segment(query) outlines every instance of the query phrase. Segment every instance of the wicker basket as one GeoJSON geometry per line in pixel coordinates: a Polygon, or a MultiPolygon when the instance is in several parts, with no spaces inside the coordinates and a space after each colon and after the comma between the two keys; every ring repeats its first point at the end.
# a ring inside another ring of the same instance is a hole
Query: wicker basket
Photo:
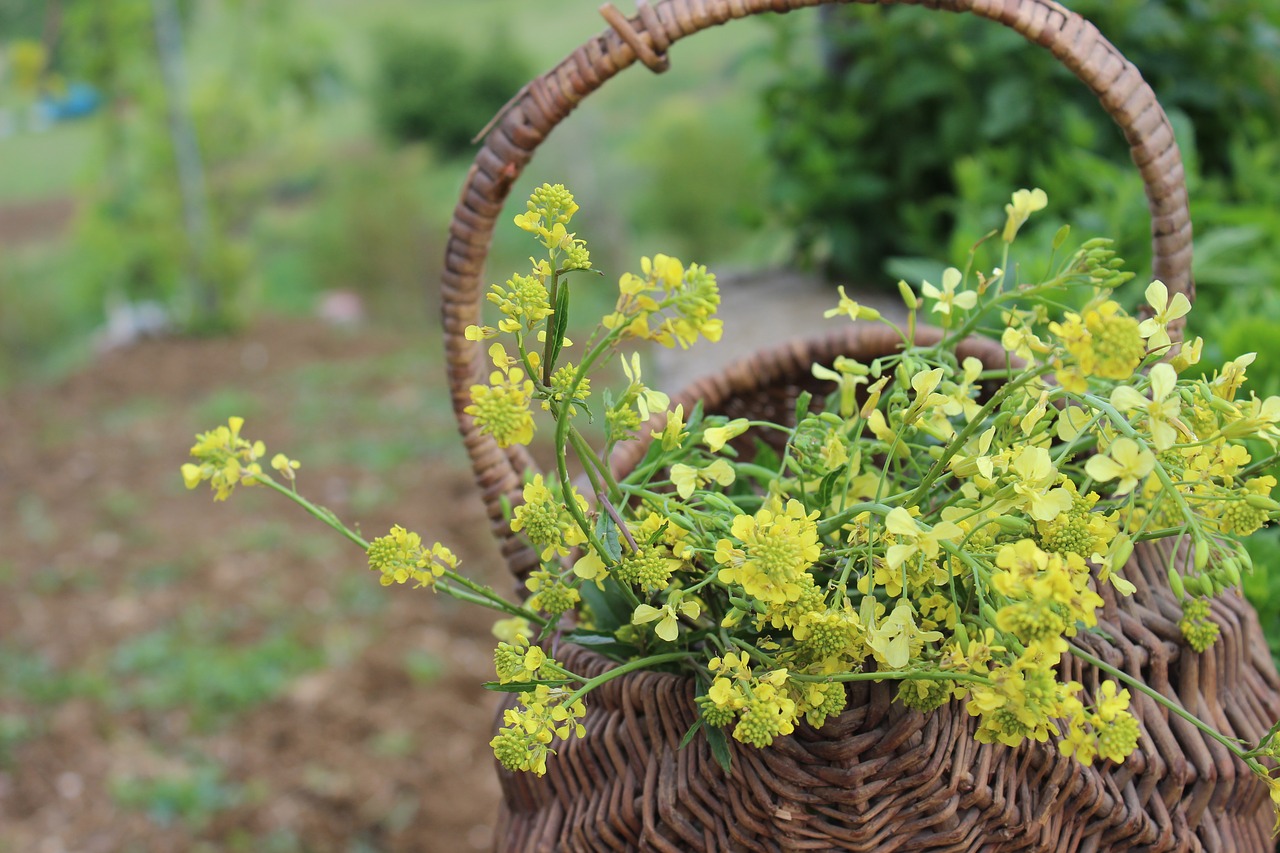
{"type": "MultiPolygon", "coordinates": [[[[1139,749],[1123,763],[1084,768],[1049,745],[1029,743],[1015,750],[974,741],[975,720],[954,703],[924,716],[893,703],[891,685],[853,683],[846,712],[816,732],[802,723],[794,734],[761,751],[732,742],[734,774],[726,778],[702,740],[676,748],[697,717],[692,679],[640,671],[609,682],[590,696],[587,738],[563,744],[544,778],[502,773],[505,800],[496,835],[498,850],[658,850],[1061,851],[1154,850],[1270,851],[1271,811],[1266,789],[1219,745],[1139,693],[1130,708],[1142,725],[1139,749]]],[[[820,5],[824,0],[664,0],[629,19],[610,6],[601,9],[610,27],[528,86],[500,113],[470,171],[451,228],[443,286],[448,368],[454,406],[493,527],[513,576],[521,579],[538,564],[537,556],[512,534],[503,518],[503,501],[519,502],[524,472],[536,467],[524,447],[501,449],[464,414],[471,385],[485,373],[483,347],[464,338],[465,327],[480,320],[484,259],[506,195],[540,143],[580,100],[636,60],[662,72],[669,44],[699,30],[752,14],[820,5]]],[[[1229,735],[1255,742],[1280,714],[1280,684],[1253,610],[1233,592],[1214,600],[1213,610],[1221,637],[1204,655],[1188,649],[1176,624],[1181,610],[1164,577],[1172,542],[1139,545],[1125,572],[1138,591],[1119,602],[1106,586],[1098,633],[1077,638],[1090,652],[1148,684],[1229,735]]],[[[1138,72],[1089,23],[1050,0],[934,0],[926,5],[988,17],[1045,46],[1090,87],[1125,133],[1146,188],[1153,220],[1154,273],[1174,290],[1192,297],[1190,221],[1180,159],[1167,118],[1138,72]]],[[[688,389],[684,401],[702,400],[708,412],[784,420],[798,392],[813,385],[809,365],[845,354],[866,361],[892,351],[896,341],[881,329],[853,327],[838,335],[761,352],[688,389]]],[[[591,676],[612,666],[587,650],[570,647],[555,652],[569,669],[591,676]]],[[[1069,657],[1063,676],[1096,688],[1099,673],[1069,657]]],[[[1005,357],[996,344],[974,340],[968,353],[996,365],[1005,357]]],[[[623,469],[639,457],[634,446],[615,461],[623,469]]]]}

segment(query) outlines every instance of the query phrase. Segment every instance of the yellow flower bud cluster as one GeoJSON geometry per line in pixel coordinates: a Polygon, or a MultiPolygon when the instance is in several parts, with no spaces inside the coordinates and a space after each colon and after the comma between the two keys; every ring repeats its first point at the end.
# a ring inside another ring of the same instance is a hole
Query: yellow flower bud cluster
{"type": "MultiPolygon", "coordinates": [[[[226,500],[238,484],[253,485],[263,473],[259,461],[267,451],[262,441],[251,442],[239,435],[245,419],[234,416],[228,419],[228,424],[196,436],[196,443],[189,452],[198,462],[183,464],[181,471],[185,486],[192,490],[207,479],[215,493],[215,500],[226,500]]],[[[285,459],[285,467],[297,467],[285,459]]]]}

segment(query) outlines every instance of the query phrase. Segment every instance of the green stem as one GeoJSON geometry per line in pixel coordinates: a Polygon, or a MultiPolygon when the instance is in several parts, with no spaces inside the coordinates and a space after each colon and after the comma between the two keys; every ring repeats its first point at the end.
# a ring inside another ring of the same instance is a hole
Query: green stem
{"type": "Polygon", "coordinates": [[[283,486],[267,475],[258,473],[250,472],[246,469],[242,469],[243,473],[250,474],[256,482],[269,487],[282,494],[301,506],[309,513],[341,534],[367,552],[370,544],[365,540],[359,534],[347,527],[330,511],[314,504],[293,490],[283,486]]]}
{"type": "Polygon", "coordinates": [[[447,589],[445,591],[457,598],[488,607],[515,616],[519,616],[541,626],[547,625],[547,620],[532,611],[511,603],[507,601],[488,587],[483,586],[451,570],[446,569],[442,577],[467,589],[470,593],[465,596],[458,594],[461,590],[447,589]]]}
{"type": "MultiPolygon", "coordinates": [[[[546,625],[546,620],[531,611],[510,603],[491,590],[447,568],[442,577],[449,583],[437,583],[436,588],[457,599],[523,618],[540,625],[546,625]]],[[[342,523],[333,512],[312,503],[294,490],[285,487],[266,474],[250,473],[257,483],[267,486],[303,507],[307,512],[337,531],[367,552],[371,545],[365,539],[342,523]]]]}
{"type": "Polygon", "coordinates": [[[628,662],[607,671],[587,681],[566,700],[566,705],[570,706],[592,690],[609,681],[633,671],[643,669],[670,662],[690,658],[689,652],[680,651],[653,655],[628,662]]]}
{"type": "Polygon", "coordinates": [[[788,672],[788,680],[819,683],[836,682],[907,680],[961,681],[967,682],[989,683],[989,677],[978,674],[940,671],[878,672],[853,672],[828,675],[816,675],[788,672]]]}
{"type": "Polygon", "coordinates": [[[844,524],[863,512],[869,512],[883,516],[888,514],[892,508],[886,504],[878,502],[864,502],[849,506],[840,513],[821,520],[817,526],[819,535],[826,535],[839,529],[844,524]]]}
{"type": "Polygon", "coordinates": [[[1048,372],[1051,368],[1043,366],[1037,369],[1031,370],[1003,385],[950,443],[936,461],[907,502],[907,506],[918,505],[945,468],[950,459],[962,448],[965,443],[985,425],[987,417],[1000,406],[1009,395],[1022,386],[1048,372]]]}
{"type": "Polygon", "coordinates": [[[1223,735],[1180,706],[1134,677],[1112,666],[1074,645],[1070,645],[1069,650],[1074,656],[1119,680],[1142,693],[1164,708],[1182,718],[1219,743],[1248,766],[1255,773],[1265,776],[1267,771],[1242,748],[1232,740],[1223,735]]]}
{"type": "MultiPolygon", "coordinates": [[[[594,468],[603,480],[608,489],[610,499],[616,501],[621,499],[621,490],[609,467],[592,449],[580,432],[575,427],[569,426],[568,438],[585,469],[594,468]]],[[[598,491],[603,491],[595,482],[592,477],[598,491]]],[[[587,475],[591,477],[589,469],[587,475]]]]}

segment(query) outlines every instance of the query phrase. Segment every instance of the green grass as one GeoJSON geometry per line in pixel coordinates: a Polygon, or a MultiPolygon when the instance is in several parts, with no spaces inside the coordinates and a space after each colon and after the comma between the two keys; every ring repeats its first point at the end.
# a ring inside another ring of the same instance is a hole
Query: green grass
{"type": "Polygon", "coordinates": [[[197,830],[205,826],[214,815],[237,804],[246,795],[243,786],[226,781],[221,767],[205,758],[198,758],[179,772],[149,777],[121,777],[113,780],[110,787],[112,797],[122,808],[143,811],[155,822],[165,826],[180,821],[197,830]]]}
{"type": "Polygon", "coordinates": [[[98,144],[98,123],[92,119],[70,123],[56,124],[43,133],[22,133],[0,140],[0,203],[10,203],[71,194],[82,185],[96,153],[98,144]]]}
{"type": "Polygon", "coordinates": [[[231,643],[228,627],[206,621],[193,611],[176,625],[151,631],[126,641],[115,648],[108,664],[113,686],[111,701],[119,710],[138,709],[160,711],[183,708],[191,712],[193,724],[200,729],[211,729],[237,714],[280,695],[295,676],[324,664],[323,654],[284,625],[276,625],[268,636],[250,643],[231,643]]]}

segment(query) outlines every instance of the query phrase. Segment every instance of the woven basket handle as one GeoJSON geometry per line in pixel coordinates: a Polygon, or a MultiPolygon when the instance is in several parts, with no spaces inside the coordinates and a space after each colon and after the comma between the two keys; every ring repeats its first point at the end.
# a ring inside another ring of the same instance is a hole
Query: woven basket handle
{"type": "MultiPolygon", "coordinates": [[[[750,15],[821,5],[835,0],[662,0],[653,6],[638,0],[638,15],[628,19],[609,3],[600,10],[611,27],[585,43],[551,70],[527,84],[494,119],[469,172],[451,223],[441,290],[447,363],[453,405],[494,530],[512,573],[519,579],[538,566],[538,556],[513,535],[503,517],[503,499],[519,503],[524,472],[536,466],[524,447],[499,448],[492,438],[481,434],[464,409],[470,402],[469,388],[489,372],[483,344],[465,339],[466,326],[481,323],[482,276],[491,238],[510,189],[546,136],[587,96],[614,75],[639,60],[656,73],[667,69],[667,50],[672,43],[706,28],[750,15]]],[[[1005,25],[1048,49],[1087,85],[1123,131],[1143,180],[1152,218],[1154,273],[1173,291],[1195,297],[1191,273],[1191,229],[1182,163],[1168,119],[1140,74],[1087,20],[1051,0],[898,0],[908,5],[922,3],[949,11],[969,11],[1005,25]]],[[[892,6],[895,0],[853,0],[892,6]]]]}

